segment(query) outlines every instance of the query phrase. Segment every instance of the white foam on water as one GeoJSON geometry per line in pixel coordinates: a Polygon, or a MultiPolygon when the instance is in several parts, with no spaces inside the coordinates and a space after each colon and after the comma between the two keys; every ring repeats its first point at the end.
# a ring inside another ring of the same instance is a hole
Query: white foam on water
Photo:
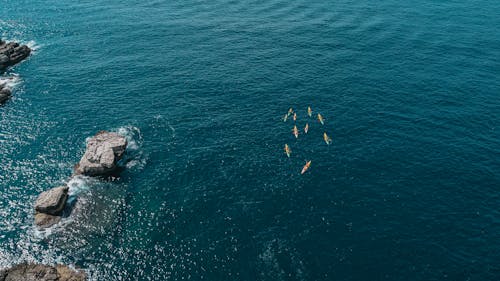
{"type": "Polygon", "coordinates": [[[0,86],[4,86],[10,89],[12,89],[19,85],[21,82],[21,80],[18,74],[13,74],[12,76],[4,77],[0,77],[0,86]]]}
{"type": "MultiPolygon", "coordinates": [[[[8,36],[4,31],[3,36],[0,37],[3,41],[8,42],[16,42],[20,44],[21,45],[27,45],[32,51],[32,53],[34,53],[43,47],[43,46],[34,40],[28,40],[28,41],[18,37],[18,35],[21,35],[22,37],[22,34],[16,34],[16,36],[8,36]]],[[[1,21],[0,24],[2,23],[1,21]]]]}
{"type": "Polygon", "coordinates": [[[118,129],[112,130],[123,136],[126,138],[128,143],[127,148],[129,150],[139,150],[141,146],[142,135],[141,134],[140,129],[134,126],[129,125],[127,126],[119,127],[118,129]]]}
{"type": "Polygon", "coordinates": [[[142,169],[146,164],[146,159],[143,153],[142,148],[142,136],[141,132],[139,128],[131,125],[126,125],[128,126],[124,126],[111,130],[125,137],[128,143],[127,148],[127,152],[124,157],[125,161],[124,161],[126,169],[142,169]]]}
{"type": "Polygon", "coordinates": [[[67,225],[71,224],[73,220],[72,220],[71,216],[69,217],[62,217],[59,222],[47,228],[40,229],[34,225],[31,228],[28,232],[28,234],[31,233],[32,238],[36,241],[38,242],[43,240],[55,233],[63,231],[66,229],[67,225]]]}
{"type": "Polygon", "coordinates": [[[92,183],[96,181],[96,180],[89,177],[84,176],[80,175],[76,175],[78,176],[74,176],[68,181],[67,185],[69,188],[68,195],[71,196],[75,196],[85,191],[89,190],[92,185],[92,183]]]}
{"type": "Polygon", "coordinates": [[[146,165],[146,160],[144,159],[139,159],[135,160],[130,160],[125,166],[127,169],[142,168],[146,165]]]}
{"type": "Polygon", "coordinates": [[[42,240],[45,238],[46,238],[56,231],[55,230],[55,229],[60,222],[50,227],[42,229],[38,229],[35,225],[33,228],[33,237],[37,240],[42,240]]]}
{"type": "Polygon", "coordinates": [[[38,44],[36,41],[32,40],[31,40],[27,42],[22,42],[21,40],[21,43],[26,45],[34,52],[38,51],[42,46],[43,45],[38,44]]]}

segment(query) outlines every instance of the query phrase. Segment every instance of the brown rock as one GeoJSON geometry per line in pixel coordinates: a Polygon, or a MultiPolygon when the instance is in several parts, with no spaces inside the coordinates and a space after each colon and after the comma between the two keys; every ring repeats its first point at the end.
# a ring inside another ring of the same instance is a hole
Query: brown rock
{"type": "Polygon", "coordinates": [[[69,188],[66,186],[60,186],[41,193],[37,199],[35,205],[35,210],[38,212],[53,215],[60,215],[65,206],[68,196],[68,192],[69,188]]]}
{"type": "Polygon", "coordinates": [[[75,167],[75,174],[81,174],[89,176],[97,176],[109,174],[117,168],[116,163],[122,156],[125,151],[127,144],[126,138],[116,133],[101,131],[88,141],[86,151],[80,161],[75,167]]]}
{"type": "Polygon", "coordinates": [[[40,228],[47,228],[52,226],[56,224],[61,220],[61,216],[53,215],[42,213],[36,213],[35,216],[35,225],[40,228]]]}
{"type": "Polygon", "coordinates": [[[56,267],[47,265],[37,264],[31,264],[23,263],[4,270],[0,270],[0,281],[83,281],[87,278],[85,273],[81,271],[75,271],[64,265],[57,265],[56,267]]]}

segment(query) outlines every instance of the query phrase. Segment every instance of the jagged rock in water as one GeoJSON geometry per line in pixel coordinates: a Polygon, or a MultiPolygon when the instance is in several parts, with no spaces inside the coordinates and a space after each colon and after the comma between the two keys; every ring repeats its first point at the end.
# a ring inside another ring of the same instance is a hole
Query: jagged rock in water
{"type": "Polygon", "coordinates": [[[63,210],[68,196],[68,192],[69,188],[66,186],[60,186],[41,193],[37,199],[35,205],[35,210],[39,212],[53,215],[57,215],[61,214],[62,210],[63,210]]]}
{"type": "Polygon", "coordinates": [[[115,133],[105,131],[101,131],[91,138],[87,143],[86,151],[80,161],[75,167],[75,174],[81,174],[89,176],[95,176],[106,175],[116,170],[118,160],[120,160],[125,151],[127,145],[127,141],[125,137],[115,133]]]}
{"type": "MultiPolygon", "coordinates": [[[[21,45],[15,42],[10,42],[8,43],[0,39],[0,73],[3,73],[7,67],[11,66],[18,63],[29,56],[32,50],[26,45],[21,45]]],[[[0,104],[4,103],[4,102],[10,98],[11,94],[11,89],[7,86],[5,82],[0,81],[0,104]]]]}
{"type": "Polygon", "coordinates": [[[51,266],[47,265],[37,264],[31,264],[23,263],[0,271],[0,281],[83,281],[87,279],[87,277],[85,273],[81,271],[76,271],[64,265],[51,266]]]}
{"type": "Polygon", "coordinates": [[[4,70],[8,67],[16,64],[28,57],[31,53],[31,49],[26,45],[21,45],[15,42],[7,42],[0,40],[0,71],[4,70]]]}
{"type": "Polygon", "coordinates": [[[0,85],[0,104],[4,103],[4,102],[10,98],[11,94],[11,90],[5,86],[1,84],[0,85]]]}
{"type": "Polygon", "coordinates": [[[66,186],[60,186],[41,193],[37,199],[35,203],[35,223],[38,227],[42,228],[46,228],[51,226],[55,224],[60,221],[62,213],[67,201],[69,188],[66,186]]]}

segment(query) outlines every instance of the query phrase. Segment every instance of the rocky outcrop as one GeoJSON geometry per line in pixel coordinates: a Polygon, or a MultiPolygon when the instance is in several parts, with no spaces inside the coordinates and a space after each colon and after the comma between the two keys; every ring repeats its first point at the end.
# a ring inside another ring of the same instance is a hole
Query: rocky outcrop
{"type": "Polygon", "coordinates": [[[68,195],[68,186],[60,186],[41,193],[36,201],[35,206],[36,211],[44,213],[53,215],[57,215],[61,213],[65,205],[68,195]]]}
{"type": "Polygon", "coordinates": [[[104,131],[101,131],[89,140],[88,140],[85,153],[78,164],[75,167],[75,174],[81,174],[89,176],[101,176],[109,174],[116,170],[118,161],[120,160],[124,153],[127,146],[127,142],[126,138],[116,133],[104,131]]]}
{"type": "Polygon", "coordinates": [[[0,271],[0,281],[83,281],[87,279],[87,277],[85,273],[81,271],[77,271],[72,269],[67,266],[63,265],[52,266],[39,264],[29,264],[20,264],[0,271]]]}
{"type": "Polygon", "coordinates": [[[51,226],[59,222],[61,218],[62,213],[67,201],[68,197],[68,192],[69,188],[66,186],[60,186],[41,193],[37,199],[35,203],[35,223],[38,227],[42,228],[46,228],[51,226]]]}
{"type": "MultiPolygon", "coordinates": [[[[8,43],[0,39],[0,74],[4,72],[6,68],[20,62],[27,57],[28,57],[31,52],[31,50],[28,46],[13,42],[8,43]]],[[[8,81],[14,79],[14,77],[3,77],[0,81],[0,104],[1,104],[8,100],[11,96],[11,90],[7,84],[8,81]]]]}
{"type": "Polygon", "coordinates": [[[31,49],[26,45],[21,45],[15,42],[7,42],[0,40],[0,71],[4,70],[8,67],[16,64],[28,57],[31,53],[31,49]]]}

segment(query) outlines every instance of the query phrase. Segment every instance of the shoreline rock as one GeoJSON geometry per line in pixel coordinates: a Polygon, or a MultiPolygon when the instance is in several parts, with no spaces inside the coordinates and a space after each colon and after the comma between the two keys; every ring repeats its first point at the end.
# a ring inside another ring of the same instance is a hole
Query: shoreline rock
{"type": "Polygon", "coordinates": [[[75,165],[74,173],[77,175],[81,174],[88,176],[105,176],[117,170],[117,162],[120,160],[124,153],[128,143],[125,137],[116,133],[104,131],[100,131],[95,136],[88,140],[86,150],[79,163],[75,165]]]}
{"type": "Polygon", "coordinates": [[[32,50],[26,45],[21,45],[16,42],[7,42],[0,39],[0,71],[4,71],[7,67],[12,66],[20,62],[29,56],[32,50]]]}
{"type": "MultiPolygon", "coordinates": [[[[26,45],[21,45],[16,42],[7,42],[0,39],[0,74],[4,72],[7,68],[16,64],[27,58],[31,53],[31,49],[26,45]]],[[[2,104],[10,98],[12,94],[11,90],[6,84],[0,81],[0,104],[2,104]]]]}
{"type": "Polygon", "coordinates": [[[66,186],[60,186],[41,193],[38,197],[35,203],[35,224],[40,228],[47,228],[59,222],[60,220],[68,198],[68,192],[69,188],[66,186]]]}
{"type": "Polygon", "coordinates": [[[22,263],[24,264],[19,264],[6,269],[0,270],[0,281],[84,281],[88,278],[85,272],[78,270],[74,270],[65,265],[58,265],[54,266],[39,264],[34,264],[22,263]]]}

